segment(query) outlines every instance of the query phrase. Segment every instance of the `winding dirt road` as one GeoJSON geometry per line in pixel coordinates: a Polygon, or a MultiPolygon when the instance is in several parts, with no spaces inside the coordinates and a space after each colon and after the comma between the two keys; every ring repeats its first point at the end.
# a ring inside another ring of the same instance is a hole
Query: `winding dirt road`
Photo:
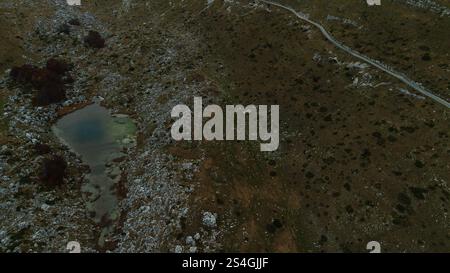
{"type": "Polygon", "coordinates": [[[278,3],[264,0],[260,0],[261,2],[281,8],[289,11],[296,15],[296,17],[313,25],[320,30],[327,40],[328,40],[337,47],[351,55],[381,70],[398,79],[410,87],[424,95],[432,99],[445,107],[450,108],[450,103],[443,99],[437,96],[425,88],[419,83],[412,80],[405,75],[401,73],[396,71],[391,68],[356,51],[344,45],[335,39],[323,26],[316,22],[311,20],[305,15],[300,12],[298,12],[291,7],[278,3]]]}

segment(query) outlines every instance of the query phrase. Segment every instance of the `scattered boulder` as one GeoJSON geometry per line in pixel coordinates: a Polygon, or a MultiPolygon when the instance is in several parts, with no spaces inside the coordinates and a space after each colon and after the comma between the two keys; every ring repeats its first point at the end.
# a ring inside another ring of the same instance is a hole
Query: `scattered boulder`
{"type": "Polygon", "coordinates": [[[175,248],[174,252],[179,254],[180,253],[184,252],[183,251],[183,247],[179,245],[178,244],[175,248]]]}
{"type": "Polygon", "coordinates": [[[187,236],[186,239],[186,244],[189,245],[195,246],[195,242],[196,243],[193,237],[191,236],[187,236]]]}
{"type": "Polygon", "coordinates": [[[9,156],[13,155],[13,153],[11,149],[6,145],[2,145],[4,146],[1,146],[0,151],[0,156],[9,156]]]}
{"type": "Polygon", "coordinates": [[[215,228],[217,224],[216,221],[216,214],[214,214],[210,212],[204,212],[203,215],[202,223],[207,227],[211,228],[215,228]]]}
{"type": "Polygon", "coordinates": [[[197,251],[197,247],[193,246],[189,248],[189,252],[192,253],[196,253],[197,251]]]}

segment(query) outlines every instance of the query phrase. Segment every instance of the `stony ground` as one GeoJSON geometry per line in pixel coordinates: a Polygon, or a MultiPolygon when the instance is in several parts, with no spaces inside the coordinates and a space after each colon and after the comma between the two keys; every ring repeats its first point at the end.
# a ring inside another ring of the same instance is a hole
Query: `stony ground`
{"type": "MultiPolygon", "coordinates": [[[[448,251],[450,235],[448,213],[450,197],[449,180],[449,110],[436,104],[379,71],[359,62],[333,47],[316,30],[284,11],[255,1],[166,1],[100,0],[85,2],[80,8],[68,7],[63,0],[21,1],[1,0],[0,5],[1,21],[0,67],[4,73],[0,81],[0,108],[3,114],[0,126],[0,250],[17,252],[40,251],[62,252],[68,241],[80,241],[83,251],[149,252],[270,251],[290,252],[335,251],[364,251],[367,241],[380,240],[385,251],[448,251]],[[88,171],[79,158],[56,140],[49,128],[60,115],[91,102],[96,97],[113,111],[130,114],[139,126],[138,144],[120,164],[123,178],[118,189],[122,212],[115,231],[104,248],[98,246],[99,229],[88,217],[80,190],[88,171]],[[277,153],[261,153],[256,142],[174,142],[170,136],[170,109],[181,102],[191,105],[194,96],[203,96],[205,104],[280,104],[281,144],[277,153]],[[49,58],[59,58],[72,65],[65,101],[47,106],[34,107],[33,98],[35,91],[14,81],[9,75],[11,67],[28,63],[43,68],[49,58]],[[68,162],[64,182],[55,188],[42,184],[43,161],[60,155],[68,162]],[[101,37],[88,44],[83,39],[95,30],[101,37]],[[106,46],[93,49],[102,38],[106,46]]],[[[448,24],[443,1],[435,1],[441,8],[412,5],[407,1],[395,1],[397,9],[381,16],[358,2],[353,9],[343,6],[345,1],[283,1],[308,13],[328,27],[337,38],[362,52],[397,68],[448,99],[448,51],[439,37],[445,37],[448,24]],[[388,19],[396,22],[396,27],[381,27],[374,33],[370,22],[383,23],[388,19]],[[421,41],[415,32],[430,33],[421,41]],[[414,18],[414,25],[406,18],[414,18]]]]}

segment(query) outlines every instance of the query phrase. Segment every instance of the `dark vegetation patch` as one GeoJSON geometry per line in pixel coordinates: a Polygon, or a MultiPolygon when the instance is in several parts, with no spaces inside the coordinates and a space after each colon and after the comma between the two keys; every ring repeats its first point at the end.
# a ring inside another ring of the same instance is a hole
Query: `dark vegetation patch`
{"type": "Polygon", "coordinates": [[[70,65],[69,65],[63,61],[52,58],[48,60],[46,66],[41,68],[28,64],[11,68],[10,77],[17,83],[24,85],[25,88],[31,88],[36,90],[34,99],[33,100],[34,105],[39,106],[46,106],[51,104],[60,102],[66,98],[66,84],[71,82],[72,80],[68,73],[70,69],[70,65]]]}
{"type": "Polygon", "coordinates": [[[266,225],[266,229],[268,232],[272,234],[276,232],[277,230],[282,228],[283,226],[283,225],[280,219],[273,219],[272,222],[266,225]]]}
{"type": "Polygon", "coordinates": [[[85,45],[89,46],[90,47],[99,49],[105,47],[105,39],[96,31],[89,31],[89,33],[84,39],[85,45]]]}
{"type": "Polygon", "coordinates": [[[36,145],[35,143],[34,149],[38,155],[43,155],[48,154],[52,151],[51,150],[50,146],[49,146],[45,144],[37,143],[36,145]]]}
{"type": "Polygon", "coordinates": [[[41,184],[49,188],[54,188],[63,185],[67,166],[65,159],[60,156],[52,156],[43,160],[41,167],[41,172],[39,176],[39,180],[41,184]]]}

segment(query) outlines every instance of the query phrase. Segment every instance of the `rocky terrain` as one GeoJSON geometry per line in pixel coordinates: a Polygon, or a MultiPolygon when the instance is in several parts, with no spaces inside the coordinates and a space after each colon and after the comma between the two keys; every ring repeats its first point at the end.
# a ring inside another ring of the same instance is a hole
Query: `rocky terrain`
{"type": "MultiPolygon", "coordinates": [[[[449,109],[423,96],[389,75],[354,58],[330,44],[318,30],[284,10],[259,1],[170,1],[98,0],[82,2],[81,7],[69,6],[64,0],[14,1],[0,0],[0,32],[3,38],[0,42],[0,111],[0,252],[65,252],[68,241],[79,241],[83,252],[204,252],[227,251],[260,252],[364,252],[368,241],[380,241],[383,251],[402,252],[448,251],[450,244],[450,221],[448,217],[450,190],[449,109]],[[121,212],[111,232],[100,245],[101,226],[89,216],[82,188],[90,171],[83,160],[54,136],[50,127],[61,117],[93,102],[98,101],[114,113],[129,114],[138,126],[137,146],[125,150],[126,156],[116,163],[122,176],[116,190],[121,212]],[[256,142],[175,142],[170,135],[172,107],[178,104],[192,105],[194,96],[202,96],[205,104],[280,104],[280,147],[275,153],[261,153],[256,142]]],[[[450,99],[448,44],[450,19],[447,1],[382,1],[381,7],[368,7],[365,1],[286,1],[278,1],[301,11],[320,23],[343,43],[408,75],[445,99],[450,99]]]]}

